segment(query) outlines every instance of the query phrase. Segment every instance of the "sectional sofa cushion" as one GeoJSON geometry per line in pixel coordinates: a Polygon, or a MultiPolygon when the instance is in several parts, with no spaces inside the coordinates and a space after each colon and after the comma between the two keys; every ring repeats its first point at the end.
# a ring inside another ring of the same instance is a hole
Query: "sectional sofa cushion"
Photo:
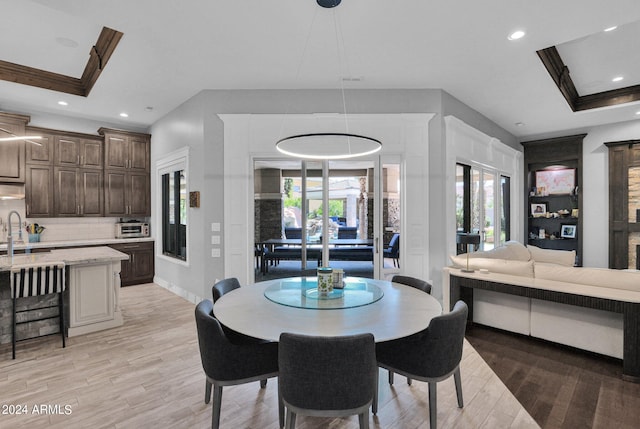
{"type": "MultiPolygon", "coordinates": [[[[530,277],[534,277],[534,268],[533,261],[521,261],[504,259],[486,258],[469,258],[469,268],[474,270],[485,269],[491,272],[519,276],[530,277]]],[[[467,264],[466,254],[451,256],[449,256],[454,266],[458,268],[466,268],[467,264]]]]}
{"type": "Polygon", "coordinates": [[[577,284],[620,289],[635,291],[640,291],[640,272],[616,270],[604,268],[574,267],[569,267],[556,264],[544,263],[535,262],[535,278],[544,279],[577,284]]]}
{"type": "MultiPolygon", "coordinates": [[[[503,245],[487,251],[483,251],[473,252],[469,254],[470,259],[473,258],[482,258],[501,259],[521,261],[529,261],[531,258],[531,254],[524,245],[516,241],[508,241],[503,245]]],[[[465,258],[466,260],[466,254],[464,254],[465,258]]]]}
{"type": "Polygon", "coordinates": [[[575,265],[575,260],[576,254],[575,250],[569,251],[561,250],[543,249],[532,245],[528,245],[527,248],[530,253],[531,257],[535,262],[548,263],[572,267],[575,265]]]}

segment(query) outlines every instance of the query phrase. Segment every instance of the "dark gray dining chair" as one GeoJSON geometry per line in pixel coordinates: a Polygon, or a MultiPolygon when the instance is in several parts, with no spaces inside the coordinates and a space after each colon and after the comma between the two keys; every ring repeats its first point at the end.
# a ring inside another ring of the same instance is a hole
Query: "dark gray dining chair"
{"type": "MultiPolygon", "coordinates": [[[[278,343],[270,342],[255,344],[233,344],[227,338],[219,322],[213,315],[213,303],[207,299],[196,305],[195,314],[201,360],[207,381],[207,386],[213,386],[212,429],[218,429],[219,426],[223,386],[237,385],[278,376],[278,343]]],[[[282,428],[284,421],[283,410],[279,403],[279,411],[280,425],[282,428]]]]}
{"type": "Polygon", "coordinates": [[[227,278],[219,281],[215,283],[212,287],[212,295],[214,303],[221,297],[225,294],[234,290],[241,287],[241,286],[237,278],[227,278]]]}
{"type": "MultiPolygon", "coordinates": [[[[237,278],[232,277],[221,280],[215,283],[212,287],[212,294],[214,305],[223,295],[241,287],[241,286],[237,278]]],[[[270,342],[243,334],[221,324],[223,330],[229,341],[234,344],[256,344],[270,342]]],[[[209,403],[211,389],[211,385],[207,382],[205,394],[205,403],[209,403]]],[[[261,380],[261,387],[264,388],[267,383],[267,378],[261,380]]]]}
{"type": "Polygon", "coordinates": [[[392,278],[392,282],[402,284],[413,287],[417,289],[421,290],[426,293],[431,294],[432,285],[429,282],[413,277],[401,275],[396,275],[392,278]]]}
{"type": "MultiPolygon", "coordinates": [[[[425,281],[414,277],[401,275],[396,275],[392,278],[392,282],[406,285],[420,290],[428,294],[431,294],[432,285],[425,281]]],[[[389,383],[393,384],[394,373],[392,371],[388,371],[389,383]]],[[[411,378],[407,377],[407,384],[412,385],[411,378]]]]}
{"type": "MultiPolygon", "coordinates": [[[[431,429],[436,429],[437,423],[437,382],[444,380],[453,375],[456,389],[458,406],[463,408],[463,401],[460,370],[459,366],[462,358],[463,345],[468,313],[468,306],[462,301],[458,301],[451,312],[432,319],[428,327],[424,330],[408,337],[376,344],[376,354],[379,366],[388,370],[419,381],[428,382],[430,425],[431,429]]],[[[375,414],[378,405],[374,403],[373,408],[375,414]]]]}
{"type": "Polygon", "coordinates": [[[332,417],[358,415],[360,428],[369,429],[369,407],[376,401],[377,389],[377,369],[374,338],[372,334],[363,334],[348,336],[326,337],[310,336],[287,333],[281,333],[279,345],[279,402],[285,407],[287,428],[291,429],[295,427],[296,414],[323,417],[332,417]]]}

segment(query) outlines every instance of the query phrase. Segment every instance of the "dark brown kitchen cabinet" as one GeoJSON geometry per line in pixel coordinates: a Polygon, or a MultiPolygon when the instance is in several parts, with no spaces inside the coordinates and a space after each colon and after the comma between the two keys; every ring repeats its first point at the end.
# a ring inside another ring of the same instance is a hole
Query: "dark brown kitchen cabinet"
{"type": "Polygon", "coordinates": [[[105,216],[109,217],[126,216],[150,216],[150,182],[148,173],[139,173],[119,171],[105,171],[105,216]]]}
{"type": "Polygon", "coordinates": [[[105,216],[150,216],[151,212],[150,201],[150,135],[146,134],[125,132],[125,131],[102,128],[97,131],[104,136],[105,152],[105,175],[104,184],[105,216]]]}
{"type": "Polygon", "coordinates": [[[59,217],[98,216],[103,216],[103,174],[101,170],[77,168],[54,167],[54,214],[59,217]]]}
{"type": "MultiPolygon", "coordinates": [[[[5,182],[24,183],[26,178],[25,141],[7,141],[0,143],[0,181],[5,182]]],[[[30,120],[29,116],[4,113],[0,112],[0,137],[24,136],[26,123],[30,120]]]]}
{"type": "Polygon", "coordinates": [[[105,148],[105,157],[104,168],[107,169],[146,172],[150,172],[150,134],[134,133],[104,128],[99,128],[98,133],[104,136],[105,148]]]}
{"type": "Polygon", "coordinates": [[[129,255],[129,260],[121,262],[121,285],[125,286],[144,283],[149,283],[153,281],[154,273],[154,242],[149,241],[147,242],[142,242],[115,244],[108,245],[112,248],[129,255]]]}
{"type": "Polygon", "coordinates": [[[54,162],[57,166],[90,168],[103,169],[103,143],[99,140],[95,140],[72,136],[57,136],[55,142],[55,158],[54,162]]]}
{"type": "Polygon", "coordinates": [[[27,135],[37,135],[41,137],[40,139],[30,141],[25,143],[26,153],[26,160],[27,164],[41,164],[52,165],[53,161],[54,143],[54,135],[46,133],[42,129],[31,127],[27,127],[26,132],[27,135]]]}
{"type": "Polygon", "coordinates": [[[53,187],[54,183],[53,176],[53,167],[47,165],[27,164],[26,169],[25,196],[26,217],[52,217],[54,214],[54,203],[53,198],[54,194],[53,187]]]}

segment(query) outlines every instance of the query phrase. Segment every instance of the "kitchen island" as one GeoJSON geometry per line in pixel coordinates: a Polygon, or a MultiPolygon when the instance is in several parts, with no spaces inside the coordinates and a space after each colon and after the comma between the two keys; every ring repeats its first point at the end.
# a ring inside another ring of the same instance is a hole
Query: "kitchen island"
{"type": "MultiPolygon", "coordinates": [[[[66,249],[58,249],[48,252],[14,255],[13,260],[8,256],[0,256],[0,343],[11,343],[12,307],[9,273],[12,265],[22,267],[30,264],[63,261],[66,265],[65,318],[69,337],[119,326],[123,324],[119,303],[121,261],[128,259],[128,255],[106,246],[66,249]]],[[[56,320],[41,320],[43,311],[38,309],[56,299],[54,294],[34,297],[22,298],[18,304],[20,310],[28,308],[27,319],[33,322],[23,324],[16,335],[18,340],[51,333],[60,332],[56,320]]]]}

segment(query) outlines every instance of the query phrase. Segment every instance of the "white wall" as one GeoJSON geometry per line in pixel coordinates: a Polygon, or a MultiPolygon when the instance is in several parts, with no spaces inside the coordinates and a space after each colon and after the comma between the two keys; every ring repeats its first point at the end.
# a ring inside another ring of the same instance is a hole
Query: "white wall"
{"type": "MultiPolygon", "coordinates": [[[[210,297],[211,293],[210,289],[213,283],[212,272],[221,271],[220,265],[206,257],[210,250],[206,243],[208,239],[206,218],[207,208],[214,198],[215,192],[210,192],[205,183],[207,161],[205,154],[205,111],[202,97],[196,96],[177,108],[151,128],[152,138],[151,174],[152,214],[152,225],[161,225],[161,217],[157,209],[161,191],[158,186],[156,175],[157,161],[170,153],[188,147],[189,151],[189,170],[187,174],[187,191],[201,191],[201,208],[188,208],[187,264],[178,260],[162,256],[162,243],[158,242],[156,246],[155,282],[194,302],[210,297]]],[[[157,228],[153,236],[158,237],[157,228]]]]}

